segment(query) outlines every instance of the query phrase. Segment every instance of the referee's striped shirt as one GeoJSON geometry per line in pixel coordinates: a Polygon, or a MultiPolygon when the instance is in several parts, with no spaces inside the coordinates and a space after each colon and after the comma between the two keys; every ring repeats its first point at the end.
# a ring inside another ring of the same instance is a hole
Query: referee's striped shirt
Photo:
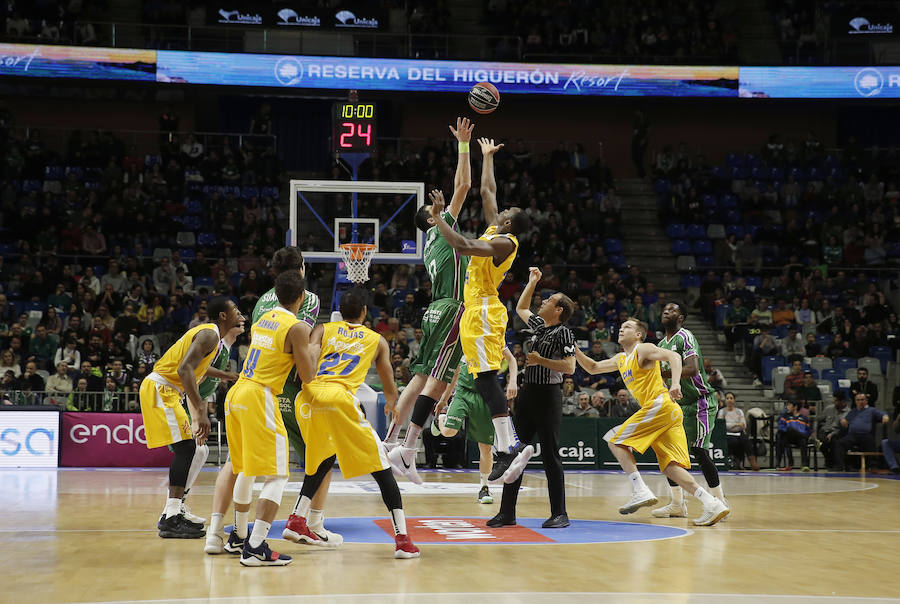
{"type": "MultiPolygon", "coordinates": [[[[539,315],[533,313],[528,322],[528,326],[533,330],[534,334],[529,341],[529,350],[536,352],[545,358],[557,360],[575,356],[575,340],[572,332],[567,326],[560,324],[548,327],[539,315]]],[[[541,365],[532,365],[525,368],[525,383],[542,385],[551,384],[561,384],[563,380],[562,372],[550,369],[541,365]]]]}

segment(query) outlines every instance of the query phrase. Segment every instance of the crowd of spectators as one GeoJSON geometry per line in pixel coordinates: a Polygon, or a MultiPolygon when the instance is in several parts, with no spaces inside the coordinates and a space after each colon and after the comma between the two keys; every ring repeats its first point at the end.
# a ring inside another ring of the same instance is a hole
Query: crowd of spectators
{"type": "Polygon", "coordinates": [[[3,24],[6,38],[14,41],[18,39],[38,42],[44,44],[64,44],[95,45],[99,43],[98,33],[91,21],[100,21],[108,6],[108,0],[39,0],[35,1],[19,0],[6,0],[0,4],[0,20],[3,24]]]}
{"type": "Polygon", "coordinates": [[[694,63],[727,63],[736,61],[737,34],[726,10],[726,3],[709,0],[695,0],[685,3],[670,3],[659,1],[636,3],[619,0],[597,3],[586,0],[568,0],[550,3],[534,1],[490,0],[486,5],[487,22],[494,24],[497,34],[512,32],[523,40],[526,55],[576,54],[624,58],[642,62],[667,62],[689,60],[694,63]]]}

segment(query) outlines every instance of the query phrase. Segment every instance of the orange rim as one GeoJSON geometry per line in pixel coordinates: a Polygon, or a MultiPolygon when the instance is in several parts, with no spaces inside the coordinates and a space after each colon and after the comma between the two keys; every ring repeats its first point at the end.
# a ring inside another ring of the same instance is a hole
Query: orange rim
{"type": "Polygon", "coordinates": [[[352,260],[362,260],[365,256],[366,252],[373,252],[376,248],[375,244],[357,243],[346,243],[339,246],[342,250],[349,252],[349,258],[352,260]]]}

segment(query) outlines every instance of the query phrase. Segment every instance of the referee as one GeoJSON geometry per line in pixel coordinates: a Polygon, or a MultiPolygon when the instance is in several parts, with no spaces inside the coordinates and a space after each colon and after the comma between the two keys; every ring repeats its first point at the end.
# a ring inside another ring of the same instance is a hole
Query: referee
{"type": "MultiPolygon", "coordinates": [[[[537,433],[541,448],[541,456],[547,480],[551,511],[550,517],[542,524],[542,528],[564,528],[570,525],[566,510],[563,467],[559,452],[559,445],[562,408],[561,386],[564,374],[572,374],[575,368],[575,343],[573,334],[565,324],[573,313],[574,305],[571,299],[562,293],[556,293],[543,301],[537,315],[528,310],[536,286],[542,275],[538,268],[530,267],[529,281],[518,302],[516,311],[534,332],[526,359],[525,379],[514,409],[514,425],[521,443],[530,443],[537,433]]],[[[514,483],[504,485],[500,512],[486,523],[489,528],[516,525],[516,502],[522,479],[521,475],[514,483]]]]}

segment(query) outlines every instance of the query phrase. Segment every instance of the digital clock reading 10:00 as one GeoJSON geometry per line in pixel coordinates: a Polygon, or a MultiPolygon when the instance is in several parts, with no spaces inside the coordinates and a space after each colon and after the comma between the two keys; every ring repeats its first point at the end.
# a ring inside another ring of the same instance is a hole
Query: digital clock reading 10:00
{"type": "Polygon", "coordinates": [[[345,102],[339,102],[334,104],[332,126],[332,150],[344,152],[369,152],[375,147],[375,128],[376,108],[373,103],[345,102]]]}

